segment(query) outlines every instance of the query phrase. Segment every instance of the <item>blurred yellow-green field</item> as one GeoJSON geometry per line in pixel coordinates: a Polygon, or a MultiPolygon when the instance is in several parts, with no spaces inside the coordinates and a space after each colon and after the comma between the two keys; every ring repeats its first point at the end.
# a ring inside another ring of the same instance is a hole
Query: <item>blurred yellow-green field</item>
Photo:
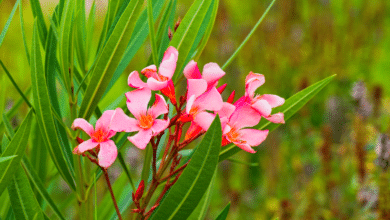
{"type": "MultiPolygon", "coordinates": [[[[225,99],[234,89],[239,98],[245,91],[245,77],[250,71],[263,74],[267,82],[256,92],[263,94],[276,94],[286,99],[304,88],[333,74],[337,74],[336,78],[283,125],[271,133],[255,154],[240,152],[231,159],[219,164],[217,180],[213,188],[210,206],[206,219],[214,219],[227,203],[231,203],[228,219],[390,219],[390,178],[388,169],[390,148],[390,24],[390,0],[277,0],[274,5],[252,37],[226,71],[223,83],[229,84],[223,94],[225,99]]],[[[198,62],[202,66],[210,61],[223,65],[244,39],[269,5],[270,1],[256,0],[221,0],[211,36],[198,62]]],[[[29,64],[24,47],[18,10],[0,49],[0,59],[8,69],[21,89],[31,98],[31,92],[26,92],[31,84],[29,64]]],[[[131,71],[140,70],[147,65],[152,50],[148,39],[132,60],[113,88],[98,105],[102,109],[109,108],[117,94],[128,91],[127,78],[131,71]]],[[[2,69],[0,69],[0,92],[4,94],[4,100],[0,100],[0,113],[9,111],[21,98],[2,69]]],[[[47,186],[65,214],[74,219],[74,210],[64,198],[70,190],[57,181],[46,181],[47,186]]],[[[96,48],[103,25],[107,2],[102,0],[96,0],[97,9],[96,23],[90,48],[96,48]]],[[[127,148],[125,159],[134,175],[140,175],[142,166],[141,156],[144,152],[133,148],[127,148]]],[[[34,21],[29,1],[22,0],[27,44],[30,48],[34,21]]],[[[4,27],[15,2],[14,0],[0,0],[0,31],[4,27]]],[[[49,17],[58,1],[40,0],[47,26],[51,25],[49,17]]],[[[15,126],[19,125],[29,109],[26,103],[20,102],[21,108],[13,114],[11,122],[15,126]]],[[[175,21],[184,16],[193,1],[178,0],[175,21]]],[[[47,179],[56,178],[53,163],[47,158],[47,179]]],[[[121,172],[121,167],[115,163],[113,178],[121,172]]],[[[4,217],[3,210],[0,206],[0,217],[4,217]]],[[[98,187],[104,187],[104,182],[99,182],[98,187]]],[[[44,201],[40,200],[42,206],[47,207],[44,201]]],[[[90,7],[91,1],[85,4],[90,7]]]]}

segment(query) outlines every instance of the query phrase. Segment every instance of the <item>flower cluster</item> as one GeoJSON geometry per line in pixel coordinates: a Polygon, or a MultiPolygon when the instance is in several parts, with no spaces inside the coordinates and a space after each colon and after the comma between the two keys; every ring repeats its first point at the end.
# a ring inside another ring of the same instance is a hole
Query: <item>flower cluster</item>
{"type": "Polygon", "coordinates": [[[218,87],[218,82],[226,73],[215,63],[209,63],[204,66],[202,73],[195,61],[190,61],[186,66],[183,71],[187,81],[187,92],[177,100],[172,76],[175,72],[178,58],[178,51],[173,47],[169,47],[165,53],[159,68],[154,65],[144,68],[141,72],[147,79],[146,83],[142,80],[138,72],[134,71],[128,76],[128,85],[135,89],[125,94],[127,107],[133,117],[127,116],[121,108],[106,111],[96,123],[96,130],[86,120],[78,118],[74,122],[72,128],[84,130],[91,138],[76,147],[74,153],[83,155],[86,151],[96,155],[98,165],[107,169],[114,161],[117,155],[117,148],[111,138],[118,132],[138,132],[127,139],[140,149],[144,149],[151,140],[166,130],[176,126],[176,131],[173,136],[176,141],[175,147],[177,151],[206,132],[217,114],[221,120],[223,135],[222,146],[232,143],[244,150],[251,153],[256,152],[251,148],[258,145],[264,141],[268,134],[268,130],[261,130],[250,128],[256,126],[262,118],[274,123],[284,123],[283,113],[271,114],[273,108],[284,104],[284,99],[275,95],[259,95],[255,94],[256,89],[265,83],[264,75],[250,72],[247,76],[245,82],[245,95],[234,102],[235,91],[231,94],[225,103],[221,95],[227,84],[218,87]],[[169,120],[167,112],[175,110],[169,108],[164,96],[168,98],[176,110],[176,115],[169,120]],[[191,124],[185,134],[184,140],[180,143],[183,126],[186,122],[191,124]],[[148,106],[154,92],[154,102],[149,108],[148,106]],[[163,95],[157,94],[158,90],[163,95]]]}

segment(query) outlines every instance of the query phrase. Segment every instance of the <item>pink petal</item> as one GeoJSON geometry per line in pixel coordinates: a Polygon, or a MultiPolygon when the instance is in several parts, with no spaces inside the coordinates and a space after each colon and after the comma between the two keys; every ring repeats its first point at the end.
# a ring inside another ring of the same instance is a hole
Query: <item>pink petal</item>
{"type": "Polygon", "coordinates": [[[121,108],[117,108],[115,111],[115,113],[112,118],[111,125],[111,129],[117,132],[133,132],[139,130],[138,125],[137,127],[138,123],[137,120],[126,115],[122,109],[121,108]]]}
{"type": "Polygon", "coordinates": [[[261,96],[260,97],[259,99],[265,100],[270,104],[272,108],[283,105],[285,101],[285,99],[280,97],[276,95],[266,94],[265,94],[261,96]]]}
{"type": "Polygon", "coordinates": [[[194,105],[198,106],[202,111],[204,109],[214,111],[219,111],[222,107],[223,101],[221,95],[214,86],[213,88],[206,92],[200,96],[195,100],[194,105]]]}
{"type": "Polygon", "coordinates": [[[161,63],[159,67],[159,74],[168,78],[169,79],[171,79],[175,71],[176,67],[176,63],[178,59],[178,52],[174,47],[170,46],[165,52],[161,63]]]}
{"type": "Polygon", "coordinates": [[[94,149],[98,144],[99,146],[99,143],[92,140],[93,139],[88,139],[77,146],[78,148],[78,152],[81,153],[82,153],[89,150],[94,149]]]}
{"type": "Polygon", "coordinates": [[[152,90],[154,91],[158,91],[167,87],[168,83],[167,79],[166,81],[159,81],[154,78],[148,78],[147,83],[148,87],[152,90]]]}
{"type": "Polygon", "coordinates": [[[196,98],[195,95],[193,95],[188,99],[187,100],[186,109],[186,113],[189,114],[191,109],[193,106],[194,102],[196,98]]]}
{"type": "Polygon", "coordinates": [[[216,116],[212,114],[207,112],[201,112],[197,114],[196,113],[194,120],[195,123],[200,126],[203,130],[207,131],[213,121],[215,117],[216,116]]]}
{"type": "Polygon", "coordinates": [[[107,139],[109,139],[114,136],[117,132],[113,130],[110,130],[107,136],[107,139]]]}
{"type": "Polygon", "coordinates": [[[168,106],[165,100],[162,95],[156,94],[155,95],[155,101],[153,105],[149,108],[148,113],[148,114],[154,116],[152,117],[157,118],[159,115],[168,113],[168,106]]]}
{"type": "Polygon", "coordinates": [[[158,77],[157,71],[157,67],[155,65],[152,65],[148,66],[143,69],[142,69],[141,73],[147,77],[147,78],[154,77],[158,77]]]}
{"type": "Polygon", "coordinates": [[[125,94],[127,98],[127,106],[131,113],[137,118],[138,118],[140,114],[146,114],[147,110],[147,107],[151,97],[151,93],[150,89],[146,88],[142,88],[144,89],[139,89],[128,92],[125,94]]]}
{"type": "Polygon", "coordinates": [[[269,132],[268,130],[247,129],[246,129],[242,129],[239,131],[240,135],[240,140],[244,141],[248,144],[252,146],[257,146],[261,144],[266,138],[269,132]]]}
{"type": "Polygon", "coordinates": [[[225,117],[229,118],[236,108],[234,105],[226,102],[223,102],[222,107],[218,112],[218,113],[220,117],[221,118],[225,118],[225,117]]]}
{"type": "Polygon", "coordinates": [[[204,66],[203,71],[202,78],[206,80],[208,84],[208,88],[215,86],[216,86],[217,83],[219,79],[225,75],[225,72],[221,69],[217,63],[209,63],[204,66]]]}
{"type": "Polygon", "coordinates": [[[109,140],[101,143],[100,144],[100,150],[98,154],[98,162],[101,167],[107,168],[111,166],[114,162],[117,156],[117,148],[114,142],[115,141],[109,140]]]}
{"type": "Polygon", "coordinates": [[[157,135],[158,134],[167,128],[169,124],[169,120],[156,119],[154,122],[153,126],[151,128],[153,132],[153,136],[157,135]]]}
{"type": "Polygon", "coordinates": [[[261,118],[261,115],[254,109],[247,104],[237,108],[236,109],[230,117],[229,122],[229,124],[237,129],[240,129],[244,127],[252,127],[258,124],[261,118]]]}
{"type": "Polygon", "coordinates": [[[145,130],[141,129],[138,133],[133,136],[129,137],[128,136],[128,140],[134,144],[134,145],[140,149],[145,149],[148,143],[149,143],[152,136],[152,131],[151,129],[145,130]]]}
{"type": "Polygon", "coordinates": [[[252,104],[252,107],[258,111],[262,116],[267,117],[271,114],[272,109],[270,104],[265,100],[260,100],[256,101],[256,102],[252,104]]]}
{"type": "Polygon", "coordinates": [[[259,74],[251,72],[247,75],[246,80],[246,91],[245,95],[250,97],[253,98],[255,93],[256,89],[265,83],[265,77],[261,74],[259,74]]]}
{"type": "Polygon", "coordinates": [[[270,117],[266,117],[267,120],[274,123],[280,123],[284,124],[285,123],[284,118],[284,114],[280,112],[275,114],[268,116],[270,117]]]}
{"type": "Polygon", "coordinates": [[[188,79],[187,82],[188,86],[187,87],[188,92],[187,93],[187,99],[193,95],[195,95],[195,97],[198,97],[205,92],[206,92],[207,86],[207,82],[203,79],[188,79]]]}
{"type": "Polygon", "coordinates": [[[201,79],[202,77],[196,62],[193,60],[191,60],[186,66],[183,71],[184,75],[187,79],[201,79]]]}
{"type": "Polygon", "coordinates": [[[137,71],[132,71],[134,72],[131,72],[128,78],[128,84],[130,87],[137,88],[142,88],[147,87],[147,84],[140,79],[139,74],[137,71]]]}
{"type": "Polygon", "coordinates": [[[75,119],[72,125],[72,129],[74,130],[76,129],[80,129],[87,133],[90,137],[93,134],[94,130],[93,126],[84,119],[82,118],[79,118],[75,119]]]}
{"type": "Polygon", "coordinates": [[[107,132],[110,130],[110,126],[112,117],[113,116],[115,111],[113,110],[108,110],[104,112],[101,117],[97,120],[95,128],[96,132],[98,130],[108,131],[107,132]]]}
{"type": "Polygon", "coordinates": [[[256,153],[256,151],[252,149],[252,148],[249,144],[237,142],[233,142],[234,144],[243,150],[248,152],[251,153],[256,153]]]}

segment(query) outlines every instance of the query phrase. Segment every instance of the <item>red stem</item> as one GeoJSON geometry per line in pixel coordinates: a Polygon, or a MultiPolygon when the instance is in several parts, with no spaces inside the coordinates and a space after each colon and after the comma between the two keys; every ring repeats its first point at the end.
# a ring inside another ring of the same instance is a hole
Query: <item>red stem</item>
{"type": "Polygon", "coordinates": [[[111,196],[112,199],[115,207],[115,209],[117,213],[119,220],[122,220],[122,217],[117,204],[112,188],[109,178],[108,173],[106,169],[102,168],[102,170],[103,172],[108,186],[111,196]]]}

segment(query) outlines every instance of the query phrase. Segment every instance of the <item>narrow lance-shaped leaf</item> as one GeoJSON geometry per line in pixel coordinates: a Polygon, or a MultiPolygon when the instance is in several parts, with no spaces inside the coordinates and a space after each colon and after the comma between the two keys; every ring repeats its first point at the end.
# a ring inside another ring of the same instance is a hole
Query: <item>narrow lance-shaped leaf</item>
{"type": "Polygon", "coordinates": [[[17,155],[11,155],[13,156],[0,157],[0,163],[5,162],[15,157],[17,157],[17,155]]]}
{"type": "MultiPolygon", "coordinates": [[[[218,2],[217,0],[213,0],[208,9],[207,10],[206,16],[204,18],[198,31],[198,33],[194,41],[190,50],[184,63],[186,64],[187,63],[192,59],[195,53],[197,48],[208,28],[209,28],[210,33],[207,34],[209,34],[211,33],[212,25],[214,24],[216,13],[216,11],[218,7],[218,2]],[[212,18],[214,15],[214,20],[212,20],[212,18]]],[[[209,39],[205,39],[206,41],[209,39]]],[[[184,77],[184,75],[181,76],[184,77]]]]}
{"type": "MultiPolygon", "coordinates": [[[[280,112],[284,113],[284,119],[287,120],[292,116],[301,108],[321,90],[336,76],[333,75],[329,77],[318,82],[299,92],[294,95],[285,101],[283,105],[274,109],[273,112],[280,112]]],[[[226,159],[240,151],[241,149],[232,144],[225,147],[221,151],[219,160],[222,161],[226,159]]],[[[267,130],[271,131],[277,128],[281,124],[275,124],[265,120],[262,120],[256,128],[262,130],[267,130]]]]}
{"type": "Polygon", "coordinates": [[[71,64],[70,60],[72,56],[71,55],[71,48],[73,45],[72,37],[73,19],[74,4],[72,0],[67,0],[65,4],[64,11],[62,15],[59,36],[59,61],[61,68],[62,75],[66,88],[69,94],[71,94],[71,74],[69,71],[71,64]]]}
{"type": "Polygon", "coordinates": [[[177,181],[172,187],[164,199],[151,218],[152,219],[187,219],[196,207],[204,194],[207,190],[212,178],[218,163],[218,154],[220,150],[222,135],[219,117],[216,117],[192,157],[189,163],[177,181]]]}
{"type": "Polygon", "coordinates": [[[30,3],[34,18],[36,20],[38,28],[38,33],[42,44],[44,44],[46,42],[47,30],[45,23],[43,14],[39,0],[30,0],[30,3]]]}
{"type": "Polygon", "coordinates": [[[19,1],[21,0],[18,0],[14,5],[14,6],[3,29],[1,32],[0,37],[0,49],[1,47],[1,46],[8,30],[10,24],[14,16],[15,12],[18,7],[19,1]]]}
{"type": "Polygon", "coordinates": [[[213,194],[215,181],[218,170],[219,169],[215,169],[213,177],[209,186],[206,192],[203,196],[201,200],[197,206],[188,218],[188,220],[201,220],[205,219],[211,200],[212,194],[213,194]]]}
{"type": "Polygon", "coordinates": [[[194,58],[196,60],[198,60],[207,43],[213,29],[216,18],[217,12],[218,12],[219,0],[215,0],[213,4],[212,12],[210,20],[208,24],[202,40],[197,50],[196,54],[194,58]]]}
{"type": "Polygon", "coordinates": [[[230,202],[222,211],[218,216],[216,219],[217,220],[226,220],[230,207],[230,202]]]}
{"type": "Polygon", "coordinates": [[[85,95],[80,106],[79,117],[88,120],[97,106],[99,101],[103,95],[114,72],[117,67],[129,41],[137,18],[142,5],[139,0],[133,0],[128,5],[120,18],[107,42],[101,52],[93,70],[91,78],[86,90],[85,95]]]}
{"type": "Polygon", "coordinates": [[[23,168],[25,169],[26,173],[31,181],[42,197],[52,209],[58,218],[65,220],[65,219],[59,210],[59,209],[56,205],[56,204],[52,199],[46,189],[39,177],[30,163],[26,157],[24,157],[22,161],[23,168]]]}
{"type": "MultiPolygon", "coordinates": [[[[135,25],[134,32],[132,33],[130,41],[127,46],[123,56],[111,79],[109,84],[106,89],[105,93],[103,96],[103,98],[112,87],[119,78],[130,62],[134,56],[141,47],[145,41],[148,35],[149,31],[147,16],[147,12],[148,11],[144,10],[139,17],[135,25]]],[[[153,0],[153,17],[155,21],[160,13],[165,0],[153,0]]]]}
{"type": "Polygon", "coordinates": [[[1,155],[1,157],[6,157],[18,155],[12,159],[2,163],[0,163],[0,170],[3,172],[0,172],[0,196],[12,179],[17,169],[24,154],[26,148],[29,135],[31,127],[32,117],[32,111],[30,110],[26,117],[20,126],[15,135],[11,140],[7,147],[1,155]]]}
{"type": "Polygon", "coordinates": [[[27,220],[42,219],[44,218],[43,213],[35,196],[33,192],[27,177],[22,167],[19,164],[13,179],[8,187],[8,191],[15,218],[19,220],[27,220]]]}
{"type": "Polygon", "coordinates": [[[31,55],[31,74],[35,112],[36,110],[37,119],[44,141],[50,153],[52,159],[59,172],[64,179],[69,185],[73,190],[75,187],[70,169],[64,158],[64,153],[62,150],[53,118],[51,105],[49,97],[48,89],[45,77],[45,74],[42,63],[42,58],[40,50],[40,46],[38,38],[38,29],[36,21],[34,24],[33,37],[33,41],[31,55]]]}
{"type": "Polygon", "coordinates": [[[178,51],[180,55],[177,62],[176,71],[175,75],[172,77],[175,83],[180,76],[186,60],[187,60],[191,49],[198,35],[199,30],[209,8],[213,0],[196,0],[192,5],[181,22],[172,39],[170,45],[175,47],[178,51]]]}

